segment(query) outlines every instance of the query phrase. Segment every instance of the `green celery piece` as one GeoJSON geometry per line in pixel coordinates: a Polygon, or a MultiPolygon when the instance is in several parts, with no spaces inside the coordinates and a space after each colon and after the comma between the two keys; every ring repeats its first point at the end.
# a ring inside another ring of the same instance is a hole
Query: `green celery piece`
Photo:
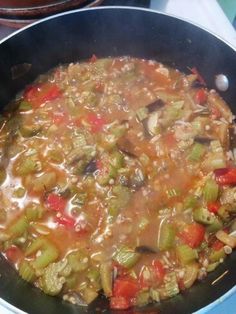
{"type": "Polygon", "coordinates": [[[215,216],[213,222],[209,225],[206,227],[206,229],[208,232],[209,233],[214,233],[223,228],[223,224],[222,222],[219,218],[215,216]]]}
{"type": "Polygon", "coordinates": [[[203,197],[206,202],[215,202],[217,200],[219,192],[219,187],[217,183],[212,179],[210,179],[206,181],[204,186],[203,189],[203,197]]]}
{"type": "Polygon", "coordinates": [[[35,271],[28,261],[23,260],[20,264],[19,267],[19,274],[22,278],[23,279],[28,282],[33,282],[35,279],[36,278],[35,271]]]}
{"type": "Polygon", "coordinates": [[[130,268],[131,268],[137,263],[140,258],[140,254],[131,249],[126,246],[123,246],[119,248],[115,254],[114,253],[113,260],[115,261],[122,266],[129,269],[130,268]]]}
{"type": "Polygon", "coordinates": [[[226,255],[223,248],[219,250],[214,250],[212,249],[209,256],[209,260],[211,263],[218,262],[221,260],[219,259],[223,259],[227,256],[226,255]]]}
{"type": "Polygon", "coordinates": [[[161,228],[158,241],[158,246],[159,250],[163,251],[166,250],[171,249],[173,246],[175,238],[175,231],[174,227],[170,224],[164,224],[161,228]]]}
{"type": "Polygon", "coordinates": [[[180,246],[176,247],[176,254],[181,264],[184,265],[188,264],[192,262],[199,257],[198,256],[197,250],[193,249],[187,245],[178,245],[180,246]]]}
{"type": "Polygon", "coordinates": [[[27,111],[32,110],[32,106],[28,101],[24,100],[22,100],[19,105],[19,110],[22,111],[27,111]]]}
{"type": "Polygon", "coordinates": [[[100,273],[102,289],[103,289],[105,295],[108,297],[112,295],[112,266],[111,262],[102,262],[100,266],[100,273]]]}
{"type": "Polygon", "coordinates": [[[10,225],[9,229],[8,229],[10,234],[12,238],[16,238],[22,236],[28,228],[29,224],[27,218],[25,216],[21,216],[21,217],[14,221],[14,223],[10,225]]]}
{"type": "Polygon", "coordinates": [[[205,152],[205,148],[204,145],[203,145],[199,143],[195,143],[192,148],[189,155],[188,154],[188,159],[191,161],[195,162],[200,161],[203,156],[205,152]]]}
{"type": "Polygon", "coordinates": [[[43,237],[39,237],[34,240],[27,249],[26,248],[25,255],[26,257],[31,255],[34,254],[40,250],[42,254],[38,256],[32,263],[33,267],[37,269],[41,269],[46,267],[51,263],[56,261],[59,255],[59,252],[55,245],[53,244],[47,239],[43,237]]]}
{"type": "Polygon", "coordinates": [[[197,202],[197,198],[193,195],[190,195],[186,197],[183,204],[184,209],[187,209],[192,208],[192,209],[196,206],[198,201],[197,202]]]}
{"type": "Polygon", "coordinates": [[[83,271],[88,268],[89,259],[88,258],[87,252],[83,249],[78,249],[80,250],[70,253],[67,257],[68,263],[71,267],[74,272],[79,272],[83,271]]]}

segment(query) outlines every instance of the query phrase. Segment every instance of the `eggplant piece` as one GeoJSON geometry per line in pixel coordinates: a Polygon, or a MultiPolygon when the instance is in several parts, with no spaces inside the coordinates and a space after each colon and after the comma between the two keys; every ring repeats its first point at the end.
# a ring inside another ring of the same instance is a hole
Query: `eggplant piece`
{"type": "Polygon", "coordinates": [[[156,135],[156,130],[158,126],[158,112],[154,112],[150,114],[148,118],[144,119],[142,122],[144,129],[145,132],[144,133],[146,137],[148,137],[156,135]]]}
{"type": "Polygon", "coordinates": [[[141,246],[137,246],[135,249],[135,252],[143,254],[157,254],[158,252],[159,251],[155,248],[149,247],[151,246],[143,245],[139,245],[141,246]]]}
{"type": "Polygon", "coordinates": [[[155,112],[156,111],[161,108],[165,105],[164,101],[160,99],[157,99],[157,100],[147,105],[146,108],[147,108],[149,113],[155,112]]]}
{"type": "Polygon", "coordinates": [[[196,136],[195,138],[194,136],[194,141],[201,144],[208,145],[212,142],[211,141],[215,140],[214,139],[206,136],[196,136]]]}
{"type": "Polygon", "coordinates": [[[135,145],[125,136],[124,136],[120,138],[117,143],[117,146],[120,151],[130,156],[131,157],[138,157],[138,156],[135,150],[135,145]]]}
{"type": "Polygon", "coordinates": [[[144,187],[145,181],[145,177],[141,169],[137,168],[132,176],[131,175],[130,182],[130,186],[135,189],[138,189],[142,187],[143,185],[144,187]]]}
{"type": "Polygon", "coordinates": [[[97,169],[97,164],[95,159],[90,160],[89,162],[85,167],[83,171],[84,174],[90,174],[94,173],[97,169]]]}

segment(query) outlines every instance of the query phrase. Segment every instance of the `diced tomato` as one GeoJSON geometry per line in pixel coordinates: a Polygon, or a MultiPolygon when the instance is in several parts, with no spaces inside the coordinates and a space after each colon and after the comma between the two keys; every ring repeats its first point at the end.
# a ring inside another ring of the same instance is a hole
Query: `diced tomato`
{"type": "Polygon", "coordinates": [[[62,212],[64,211],[67,204],[67,200],[61,196],[58,195],[54,193],[50,193],[47,197],[46,203],[49,208],[54,211],[58,211],[62,212]]]}
{"type": "Polygon", "coordinates": [[[215,177],[216,181],[219,185],[235,185],[236,183],[236,168],[220,168],[222,169],[218,169],[214,170],[215,177]]]}
{"type": "Polygon", "coordinates": [[[94,113],[89,113],[87,116],[87,120],[90,125],[91,131],[94,133],[96,133],[102,130],[104,125],[105,125],[106,122],[104,118],[101,117],[94,113]]]}
{"type": "Polygon", "coordinates": [[[168,133],[166,133],[163,137],[163,142],[166,147],[170,149],[174,149],[172,148],[176,147],[177,143],[176,138],[175,139],[174,133],[170,132],[168,133]]]}
{"type": "Polygon", "coordinates": [[[197,75],[197,79],[202,85],[206,85],[206,82],[205,81],[198,71],[196,67],[194,67],[190,69],[193,74],[197,75]]]}
{"type": "Polygon", "coordinates": [[[204,239],[205,232],[205,228],[201,225],[197,223],[193,223],[188,225],[179,233],[179,236],[184,243],[188,245],[192,248],[196,248],[197,247],[201,244],[204,239]]]}
{"type": "Polygon", "coordinates": [[[12,262],[12,263],[16,263],[23,255],[22,251],[17,247],[16,246],[12,246],[7,249],[6,248],[5,254],[8,260],[12,262]]]}
{"type": "Polygon", "coordinates": [[[215,250],[216,251],[221,250],[223,248],[225,244],[224,243],[217,239],[218,240],[214,240],[216,241],[212,244],[211,248],[215,250]]]}
{"type": "Polygon", "coordinates": [[[50,101],[55,99],[59,97],[61,95],[61,91],[57,85],[52,83],[45,83],[43,84],[39,84],[32,86],[26,90],[24,94],[24,98],[29,102],[36,108],[40,106],[46,102],[46,101],[50,101]]]}
{"type": "Polygon", "coordinates": [[[216,214],[218,211],[221,205],[220,202],[210,202],[212,203],[208,203],[207,206],[208,210],[212,213],[216,214]]]}
{"type": "Polygon", "coordinates": [[[56,222],[58,222],[60,224],[65,226],[66,227],[73,227],[75,224],[75,220],[73,218],[66,215],[63,215],[59,217],[56,217],[56,222]]]}
{"type": "Polygon", "coordinates": [[[196,102],[201,105],[205,104],[207,100],[207,95],[204,89],[199,89],[196,93],[195,98],[196,102]]]}
{"type": "Polygon", "coordinates": [[[135,297],[139,289],[138,283],[132,279],[128,277],[123,277],[125,278],[119,278],[115,280],[113,290],[113,296],[118,297],[122,297],[126,298],[131,299],[135,297]]]}
{"type": "Polygon", "coordinates": [[[124,310],[129,309],[127,308],[131,307],[131,303],[129,299],[122,297],[111,297],[110,300],[110,307],[111,309],[124,310]]]}
{"type": "Polygon", "coordinates": [[[91,63],[95,63],[97,60],[97,56],[94,54],[93,54],[89,61],[91,63]]]}
{"type": "Polygon", "coordinates": [[[162,283],[164,279],[164,277],[166,273],[165,269],[164,268],[162,263],[158,260],[154,260],[152,263],[155,273],[156,279],[158,283],[162,283]]]}
{"type": "Polygon", "coordinates": [[[52,112],[52,119],[54,124],[58,125],[67,124],[69,120],[68,116],[69,115],[64,112],[52,112]]]}

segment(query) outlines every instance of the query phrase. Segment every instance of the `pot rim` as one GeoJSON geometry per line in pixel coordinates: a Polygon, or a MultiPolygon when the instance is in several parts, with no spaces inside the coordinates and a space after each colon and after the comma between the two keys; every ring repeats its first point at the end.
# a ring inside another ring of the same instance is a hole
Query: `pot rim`
{"type": "MultiPolygon", "coordinates": [[[[217,34],[206,28],[200,25],[185,18],[182,18],[173,14],[169,14],[155,10],[147,8],[136,7],[132,6],[99,6],[101,7],[86,8],[70,10],[65,12],[55,14],[39,20],[18,30],[15,31],[1,40],[0,41],[0,45],[2,44],[16,35],[28,29],[37,25],[56,18],[61,17],[65,15],[75,14],[81,12],[91,11],[98,10],[118,10],[123,9],[121,10],[141,11],[145,12],[154,13],[160,15],[171,17],[181,21],[186,22],[198,28],[199,28],[212,35],[222,42],[223,42],[228,46],[236,53],[236,48],[229,42],[217,34]]],[[[207,305],[192,314],[205,314],[216,306],[225,301],[234,294],[236,294],[236,285],[229,290],[219,298],[207,305]]],[[[6,309],[16,314],[27,314],[27,313],[19,309],[13,305],[4,300],[5,299],[0,298],[0,306],[2,306],[6,309]]]]}

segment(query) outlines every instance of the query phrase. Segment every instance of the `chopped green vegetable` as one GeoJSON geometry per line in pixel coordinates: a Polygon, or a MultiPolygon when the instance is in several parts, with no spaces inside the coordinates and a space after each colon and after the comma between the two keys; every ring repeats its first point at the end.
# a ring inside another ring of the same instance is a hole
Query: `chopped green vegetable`
{"type": "Polygon", "coordinates": [[[97,298],[98,294],[94,289],[87,287],[80,292],[85,302],[88,304],[92,303],[96,298],[97,298]]]}
{"type": "Polygon", "coordinates": [[[100,266],[100,273],[102,289],[103,289],[105,295],[108,297],[112,295],[112,266],[110,262],[102,262],[100,266]]]}
{"type": "Polygon", "coordinates": [[[135,305],[139,307],[140,307],[144,306],[148,304],[150,300],[150,295],[149,291],[141,291],[137,294],[136,298],[135,305]]]}
{"type": "Polygon", "coordinates": [[[31,255],[36,253],[41,250],[41,254],[38,256],[36,258],[32,263],[32,264],[36,269],[40,269],[45,267],[56,260],[57,259],[59,255],[59,251],[58,250],[53,243],[52,243],[47,239],[43,237],[39,237],[34,240],[26,250],[25,252],[25,256],[31,256],[31,255]]]}
{"type": "Polygon", "coordinates": [[[170,224],[165,223],[165,224],[161,226],[160,232],[158,240],[158,246],[159,250],[163,251],[172,248],[174,243],[175,237],[175,231],[174,227],[170,224]]]}
{"type": "Polygon", "coordinates": [[[148,117],[148,109],[146,107],[142,107],[140,108],[136,111],[136,113],[137,117],[139,121],[142,121],[148,117]]]}
{"type": "Polygon", "coordinates": [[[212,224],[214,221],[214,214],[210,213],[206,208],[201,207],[194,210],[193,215],[194,220],[197,222],[208,225],[212,224]]]}
{"type": "Polygon", "coordinates": [[[27,111],[32,110],[32,106],[28,101],[22,100],[19,105],[19,110],[22,111],[27,111]]]}
{"type": "Polygon", "coordinates": [[[191,161],[196,162],[200,160],[203,156],[205,152],[205,148],[204,145],[203,145],[199,143],[195,143],[192,148],[189,155],[188,154],[188,159],[191,161]]]}
{"type": "Polygon", "coordinates": [[[21,198],[25,195],[26,191],[25,188],[21,187],[18,188],[14,191],[13,196],[17,198],[21,198]]]}
{"type": "Polygon", "coordinates": [[[35,272],[33,268],[28,261],[23,260],[20,264],[19,267],[19,274],[25,281],[32,282],[34,281],[36,277],[35,272]]]}
{"type": "Polygon", "coordinates": [[[219,264],[219,262],[213,262],[215,263],[210,263],[207,267],[207,269],[206,267],[207,272],[211,272],[214,271],[219,264]]]}
{"type": "Polygon", "coordinates": [[[197,250],[193,249],[187,245],[180,245],[176,247],[176,254],[181,264],[185,265],[192,262],[199,257],[198,256],[197,250]]]}
{"type": "Polygon", "coordinates": [[[52,263],[45,268],[42,276],[39,281],[39,284],[42,290],[47,294],[53,296],[59,294],[62,289],[65,282],[66,282],[65,275],[62,274],[65,273],[68,275],[70,274],[70,269],[67,264],[67,260],[63,260],[56,263],[52,263]]]}
{"type": "Polygon", "coordinates": [[[29,179],[30,179],[28,183],[29,185],[29,187],[33,192],[38,193],[50,190],[51,189],[56,185],[57,179],[56,173],[52,172],[48,172],[41,175],[33,180],[32,181],[30,177],[29,179]]]}
{"type": "Polygon", "coordinates": [[[215,180],[210,179],[208,180],[207,180],[203,188],[203,196],[205,201],[208,202],[215,202],[217,200],[219,191],[219,187],[215,180]]]}
{"type": "Polygon", "coordinates": [[[19,130],[22,136],[25,137],[32,137],[36,135],[40,132],[41,128],[41,126],[39,125],[33,124],[35,125],[29,125],[23,124],[25,125],[21,125],[19,130]]]}
{"type": "Polygon", "coordinates": [[[165,297],[171,297],[179,293],[179,288],[175,272],[170,272],[166,277],[166,282],[162,291],[160,290],[161,295],[165,297]]]}
{"type": "Polygon", "coordinates": [[[225,222],[229,221],[230,217],[229,211],[230,205],[226,204],[221,206],[220,206],[219,210],[217,212],[218,216],[225,222]]]}
{"type": "Polygon", "coordinates": [[[28,221],[26,217],[22,215],[21,217],[16,219],[13,223],[13,224],[10,225],[8,229],[10,234],[12,238],[16,238],[22,236],[24,234],[27,229],[29,225],[28,221]]]}
{"type": "Polygon", "coordinates": [[[29,221],[36,221],[42,218],[44,213],[45,213],[45,209],[39,204],[35,203],[31,203],[26,207],[25,212],[26,210],[26,216],[29,221]]]}
{"type": "Polygon", "coordinates": [[[113,256],[113,261],[114,259],[117,263],[126,268],[132,268],[138,261],[140,257],[140,254],[135,252],[135,251],[125,246],[121,246],[113,256]]]}
{"type": "Polygon", "coordinates": [[[206,230],[210,233],[214,233],[223,228],[223,224],[221,220],[217,217],[215,216],[211,224],[207,226],[206,230]]]}
{"type": "Polygon", "coordinates": [[[188,195],[184,201],[183,205],[184,209],[189,209],[189,208],[193,209],[197,204],[198,200],[197,200],[196,196],[192,195],[189,195],[189,197],[188,195]]]}
{"type": "Polygon", "coordinates": [[[176,188],[173,188],[166,191],[168,197],[171,198],[176,197],[180,195],[180,190],[176,188]]]}
{"type": "Polygon", "coordinates": [[[68,262],[74,272],[78,272],[83,271],[88,268],[88,265],[89,261],[87,252],[83,249],[81,249],[77,251],[71,253],[67,256],[68,262]]]}
{"type": "Polygon", "coordinates": [[[216,262],[220,261],[220,260],[225,258],[226,255],[223,248],[219,250],[214,250],[212,249],[209,256],[209,261],[213,263],[216,262]]]}

